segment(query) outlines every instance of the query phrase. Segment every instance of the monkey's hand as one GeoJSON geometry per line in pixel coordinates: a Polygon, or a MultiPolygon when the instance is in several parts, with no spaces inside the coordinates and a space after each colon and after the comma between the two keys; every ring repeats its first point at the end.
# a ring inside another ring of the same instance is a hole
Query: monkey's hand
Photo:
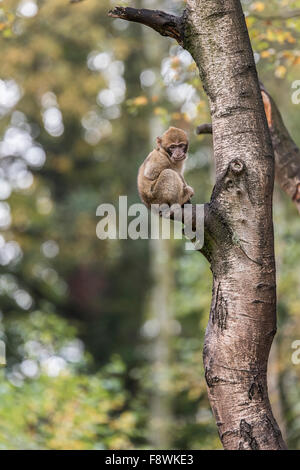
{"type": "Polygon", "coordinates": [[[194,192],[193,188],[189,186],[185,186],[184,188],[184,192],[183,196],[182,205],[186,204],[187,203],[191,203],[190,199],[191,199],[194,194],[194,192]]]}
{"type": "Polygon", "coordinates": [[[194,195],[194,191],[192,187],[188,186],[186,186],[186,191],[189,196],[189,198],[193,197],[194,195]]]}

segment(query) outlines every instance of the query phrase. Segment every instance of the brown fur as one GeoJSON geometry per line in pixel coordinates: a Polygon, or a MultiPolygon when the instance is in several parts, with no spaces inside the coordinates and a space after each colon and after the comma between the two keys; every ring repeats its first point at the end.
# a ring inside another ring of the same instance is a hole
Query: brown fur
{"type": "Polygon", "coordinates": [[[184,205],[193,196],[194,192],[192,188],[186,184],[183,176],[184,170],[184,162],[187,157],[188,139],[186,133],[182,130],[171,126],[162,136],[157,138],[157,148],[150,153],[140,167],[138,174],[138,191],[143,202],[149,207],[153,204],[167,204],[170,206],[174,204],[184,205]]]}

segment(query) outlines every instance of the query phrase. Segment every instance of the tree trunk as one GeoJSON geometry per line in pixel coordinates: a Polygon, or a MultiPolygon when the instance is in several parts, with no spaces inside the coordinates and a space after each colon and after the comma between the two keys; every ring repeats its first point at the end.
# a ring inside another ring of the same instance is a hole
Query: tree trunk
{"type": "Polygon", "coordinates": [[[270,348],[276,329],[276,288],[272,210],[272,199],[274,176],[274,156],[260,91],[255,64],[245,21],[240,3],[235,0],[220,1],[188,0],[187,4],[184,46],[191,52],[199,68],[201,78],[208,97],[211,111],[216,169],[216,184],[208,210],[208,229],[207,242],[213,277],[213,298],[209,322],[206,333],[204,352],[204,364],[210,402],[218,425],[220,437],[225,449],[284,449],[285,445],[270,407],[267,390],[267,365],[270,348]]]}
{"type": "MultiPolygon", "coordinates": [[[[235,0],[186,0],[187,7],[181,19],[156,10],[143,19],[143,10],[139,10],[138,21],[152,27],[163,34],[160,24],[170,24],[164,33],[176,38],[192,55],[198,67],[204,88],[208,96],[211,111],[216,172],[216,182],[210,202],[205,209],[205,244],[202,251],[210,262],[213,275],[213,290],[211,312],[206,334],[204,350],[204,364],[209,398],[216,420],[221,440],[225,449],[278,450],[286,448],[279,429],[271,411],[267,388],[267,365],[270,349],[276,330],[276,288],[272,210],[272,197],[274,181],[274,155],[251,46],[240,2],[235,0]],[[156,19],[159,26],[154,26],[156,19]]],[[[111,14],[136,22],[136,15],[127,9],[119,9],[111,14]]]]}

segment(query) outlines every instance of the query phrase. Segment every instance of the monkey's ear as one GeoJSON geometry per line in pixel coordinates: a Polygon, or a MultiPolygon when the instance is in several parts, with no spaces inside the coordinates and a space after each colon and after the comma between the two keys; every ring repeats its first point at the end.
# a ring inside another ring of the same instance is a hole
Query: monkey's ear
{"type": "Polygon", "coordinates": [[[162,142],[162,141],[161,137],[157,137],[156,139],[157,145],[157,149],[159,150],[161,146],[162,142]]]}

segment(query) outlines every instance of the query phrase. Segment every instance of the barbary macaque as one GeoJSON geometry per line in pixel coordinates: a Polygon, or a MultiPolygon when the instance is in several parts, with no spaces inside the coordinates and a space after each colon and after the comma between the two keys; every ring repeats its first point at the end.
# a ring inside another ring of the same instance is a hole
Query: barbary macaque
{"type": "Polygon", "coordinates": [[[152,204],[162,205],[167,203],[170,207],[174,204],[184,205],[194,194],[193,188],[187,185],[183,176],[184,170],[184,163],[187,157],[188,145],[188,141],[187,134],[182,130],[171,126],[161,137],[157,137],[157,147],[147,157],[140,167],[138,175],[138,190],[142,200],[149,209],[152,204]]]}

